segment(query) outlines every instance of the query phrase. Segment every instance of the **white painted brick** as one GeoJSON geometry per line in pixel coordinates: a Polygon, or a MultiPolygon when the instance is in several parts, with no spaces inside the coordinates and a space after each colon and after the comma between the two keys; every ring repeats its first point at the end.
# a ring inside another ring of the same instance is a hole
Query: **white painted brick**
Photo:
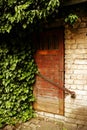
{"type": "Polygon", "coordinates": [[[84,60],[78,59],[77,58],[74,62],[74,64],[83,65],[87,65],[87,58],[86,60],[82,59],[84,60]]]}
{"type": "Polygon", "coordinates": [[[70,49],[71,45],[69,44],[65,44],[65,48],[66,50],[70,49]]]}
{"type": "Polygon", "coordinates": [[[68,27],[67,30],[64,32],[66,33],[65,40],[65,87],[71,90],[74,90],[76,94],[76,98],[74,99],[72,99],[70,95],[65,95],[65,120],[67,123],[68,124],[75,124],[75,127],[76,129],[74,129],[69,127],[72,130],[77,130],[76,126],[77,127],[76,123],[77,124],[86,124],[87,114],[86,115],[87,111],[87,37],[86,35],[87,29],[86,25],[87,21],[87,17],[86,19],[84,16],[83,21],[80,25],[81,25],[76,32],[71,30],[68,30],[68,27]],[[72,120],[75,118],[76,118],[76,120],[72,120]],[[69,35],[69,36],[66,35],[70,34],[69,35]]]}
{"type": "Polygon", "coordinates": [[[70,117],[68,118],[76,119],[77,115],[72,113],[65,113],[65,117],[70,117]]]}
{"type": "MultiPolygon", "coordinates": [[[[86,36],[86,35],[85,31],[83,34],[79,32],[77,36],[76,34],[74,38],[77,40],[79,39],[79,41],[83,39],[84,40],[86,36]]],[[[83,43],[83,42],[82,41],[82,43],[83,43]]]]}
{"type": "Polygon", "coordinates": [[[83,75],[84,79],[87,79],[87,75],[83,75]]]}
{"type": "Polygon", "coordinates": [[[81,85],[76,85],[76,89],[79,90],[84,90],[84,85],[79,84],[81,85]]]}
{"type": "Polygon", "coordinates": [[[70,48],[71,50],[76,49],[77,49],[77,44],[72,44],[72,46],[70,46],[70,48]]]}
{"type": "Polygon", "coordinates": [[[66,74],[65,77],[65,79],[70,79],[71,78],[70,74],[66,74]]]}
{"type": "Polygon", "coordinates": [[[68,63],[72,64],[75,62],[70,58],[71,59],[68,59],[64,62],[67,63],[70,64],[68,63]]]}
{"type": "Polygon", "coordinates": [[[76,90],[76,94],[81,95],[87,95],[87,91],[80,90],[76,90]]]}
{"type": "Polygon", "coordinates": [[[77,75],[73,74],[70,76],[70,78],[75,80],[76,78],[77,80],[77,75]]]}
{"type": "MultiPolygon", "coordinates": [[[[86,39],[84,37],[84,40],[81,36],[81,39],[79,36],[77,39],[76,37],[76,42],[79,46],[79,44],[83,44],[86,43],[86,39]]],[[[81,33],[81,35],[82,35],[82,34],[81,33]]]]}
{"type": "Polygon", "coordinates": [[[66,64],[65,69],[66,70],[71,70],[78,69],[79,66],[74,64],[73,65],[73,61],[72,64],[70,61],[70,64],[66,64]]]}
{"type": "Polygon", "coordinates": [[[70,89],[71,89],[71,85],[65,83],[65,88],[70,89]]]}
{"type": "Polygon", "coordinates": [[[87,95],[83,95],[82,97],[82,101],[83,99],[85,103],[86,101],[85,105],[86,105],[87,101],[87,95]]]}
{"type": "Polygon", "coordinates": [[[85,74],[87,75],[87,70],[75,70],[73,71],[75,75],[76,73],[77,75],[80,74],[82,75],[85,74]]]}
{"type": "Polygon", "coordinates": [[[65,113],[71,113],[72,110],[69,108],[65,108],[65,113]]]}
{"type": "Polygon", "coordinates": [[[44,116],[44,112],[38,111],[36,111],[37,115],[39,115],[44,116]]]}
{"type": "Polygon", "coordinates": [[[87,85],[84,85],[83,90],[87,91],[87,85]]]}
{"type": "Polygon", "coordinates": [[[78,49],[87,49],[87,44],[84,44],[87,43],[87,41],[84,42],[86,43],[83,44],[79,43],[78,45],[78,49]]]}
{"type": "Polygon", "coordinates": [[[54,115],[56,119],[63,120],[66,118],[63,116],[58,115],[54,115]]]}
{"type": "Polygon", "coordinates": [[[70,118],[66,118],[65,121],[65,122],[70,123],[75,123],[77,119],[70,118]]]}
{"type": "Polygon", "coordinates": [[[65,41],[65,45],[68,44],[69,45],[70,44],[71,45],[76,43],[76,40],[74,39],[66,39],[65,41]]]}
{"type": "Polygon", "coordinates": [[[75,103],[80,106],[81,104],[81,108],[83,106],[87,106],[87,100],[86,102],[83,98],[83,100],[75,100],[75,103]]]}
{"type": "Polygon", "coordinates": [[[71,91],[72,90],[76,90],[77,88],[77,86],[73,84],[71,85],[70,86],[71,91]]]}
{"type": "Polygon", "coordinates": [[[87,83],[87,80],[82,80],[78,79],[80,80],[74,80],[74,84],[79,85],[83,85],[87,83]]]}
{"type": "Polygon", "coordinates": [[[77,101],[78,100],[82,100],[83,98],[84,100],[83,95],[80,95],[76,94],[77,101]]]}
{"type": "Polygon", "coordinates": [[[75,70],[78,69],[78,65],[75,65],[74,62],[71,66],[71,70],[72,68],[74,70],[75,68],[75,70]]]}
{"type": "Polygon", "coordinates": [[[85,70],[87,69],[87,65],[85,64],[79,64],[78,67],[78,69],[82,70],[80,69],[85,70]]]}
{"type": "Polygon", "coordinates": [[[73,104],[73,105],[70,103],[66,102],[65,104],[66,108],[65,113],[66,111],[65,116],[67,112],[68,114],[69,112],[69,114],[73,112],[71,110],[70,112],[70,107],[72,110],[77,108],[77,106],[73,104]]]}
{"type": "Polygon", "coordinates": [[[74,53],[73,52],[72,57],[75,59],[79,59],[77,58],[81,59],[85,58],[83,57],[85,56],[77,53],[76,54],[74,53]]]}
{"type": "MultiPolygon", "coordinates": [[[[75,75],[74,73],[75,78],[74,79],[83,80],[84,78],[84,76],[82,75],[75,75]]],[[[71,77],[73,78],[73,76],[71,77]]]]}
{"type": "Polygon", "coordinates": [[[66,71],[66,75],[69,74],[73,74],[74,72],[74,70],[64,70],[66,71]]]}
{"type": "Polygon", "coordinates": [[[83,49],[79,50],[81,49],[76,49],[76,51],[75,49],[73,53],[76,54],[87,54],[87,49],[83,49]]]}
{"type": "Polygon", "coordinates": [[[87,58],[87,54],[85,54],[84,56],[83,54],[83,59],[86,59],[87,58]]]}
{"type": "Polygon", "coordinates": [[[44,115],[47,117],[54,118],[54,114],[44,112],[44,115]]]}
{"type": "Polygon", "coordinates": [[[74,82],[74,80],[70,79],[66,80],[68,79],[65,79],[66,84],[73,84],[74,82]]]}
{"type": "Polygon", "coordinates": [[[71,113],[74,115],[77,115],[76,118],[77,119],[79,120],[78,116],[83,116],[83,120],[84,118],[86,121],[87,118],[84,117],[87,117],[87,108],[86,110],[82,109],[85,107],[83,106],[79,106],[78,108],[78,106],[74,109],[73,109],[71,113]]]}
{"type": "Polygon", "coordinates": [[[83,33],[87,32],[87,28],[79,28],[78,31],[78,33],[83,33]]]}
{"type": "MultiPolygon", "coordinates": [[[[74,50],[68,49],[66,51],[65,49],[65,54],[73,54],[74,52],[74,50]]],[[[81,52],[81,51],[80,50],[80,52],[81,52]]]]}

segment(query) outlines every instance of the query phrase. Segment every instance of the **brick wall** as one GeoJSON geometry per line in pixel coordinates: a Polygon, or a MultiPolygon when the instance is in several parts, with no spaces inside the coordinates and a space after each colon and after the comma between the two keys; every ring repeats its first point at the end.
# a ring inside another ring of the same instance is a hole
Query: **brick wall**
{"type": "Polygon", "coordinates": [[[67,27],[66,26],[65,33],[65,87],[71,90],[75,91],[76,95],[76,97],[77,98],[73,99],[69,96],[66,96],[65,99],[65,122],[70,124],[70,123],[77,126],[78,124],[78,129],[83,130],[83,126],[87,128],[87,18],[85,17],[84,16],[81,20],[80,26],[77,28],[71,29],[67,27]]]}
{"type": "Polygon", "coordinates": [[[65,87],[73,91],[75,91],[76,95],[76,97],[75,99],[71,98],[71,96],[66,94],[65,97],[65,115],[63,116],[56,115],[54,114],[50,114],[42,112],[38,112],[38,116],[39,115],[47,117],[50,117],[55,119],[55,118],[61,121],[64,121],[65,125],[68,130],[87,130],[87,17],[82,17],[80,25],[76,28],[71,28],[66,26],[65,29],[65,87]]]}

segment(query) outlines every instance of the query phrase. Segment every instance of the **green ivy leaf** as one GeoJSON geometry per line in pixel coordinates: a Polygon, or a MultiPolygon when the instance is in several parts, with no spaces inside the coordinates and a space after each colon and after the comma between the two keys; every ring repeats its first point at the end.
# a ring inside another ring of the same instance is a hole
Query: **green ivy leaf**
{"type": "MultiPolygon", "coordinates": [[[[33,108],[32,108],[30,103],[31,103],[35,100],[33,96],[33,88],[32,86],[35,80],[35,74],[37,69],[35,63],[33,58],[32,60],[32,52],[30,48],[30,45],[29,47],[25,47],[25,43],[24,46],[22,45],[19,47],[15,44],[14,40],[16,41],[17,37],[16,39],[13,40],[12,38],[12,40],[14,43],[8,45],[8,43],[0,44],[1,51],[0,55],[2,58],[0,62],[0,85],[1,83],[0,90],[0,126],[7,124],[14,124],[21,120],[21,121],[25,121],[32,117],[33,117],[33,108]]],[[[17,42],[23,42],[19,40],[18,40],[17,42]]],[[[9,43],[9,40],[8,41],[9,43]]]]}

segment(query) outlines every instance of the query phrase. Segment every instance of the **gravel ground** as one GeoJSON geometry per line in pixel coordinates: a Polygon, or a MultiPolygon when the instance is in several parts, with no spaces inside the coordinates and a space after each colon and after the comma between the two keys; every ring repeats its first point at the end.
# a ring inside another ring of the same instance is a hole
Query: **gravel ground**
{"type": "Polygon", "coordinates": [[[18,124],[15,126],[8,125],[6,126],[2,129],[0,129],[1,130],[66,130],[63,126],[63,124],[58,122],[58,121],[53,120],[49,119],[45,118],[47,119],[41,118],[34,118],[30,120],[25,123],[19,124],[18,124]]]}

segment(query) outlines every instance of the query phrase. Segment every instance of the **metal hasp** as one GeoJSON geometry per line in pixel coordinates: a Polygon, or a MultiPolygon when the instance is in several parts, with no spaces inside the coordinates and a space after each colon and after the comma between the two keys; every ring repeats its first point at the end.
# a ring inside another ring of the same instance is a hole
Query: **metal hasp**
{"type": "Polygon", "coordinates": [[[56,83],[53,81],[44,76],[39,72],[35,73],[40,77],[52,84],[60,89],[62,89],[64,91],[69,92],[67,93],[71,94],[71,98],[75,98],[76,96],[75,92],[74,91],[70,91],[70,90],[66,88],[60,87],[58,83],[56,83]]]}

